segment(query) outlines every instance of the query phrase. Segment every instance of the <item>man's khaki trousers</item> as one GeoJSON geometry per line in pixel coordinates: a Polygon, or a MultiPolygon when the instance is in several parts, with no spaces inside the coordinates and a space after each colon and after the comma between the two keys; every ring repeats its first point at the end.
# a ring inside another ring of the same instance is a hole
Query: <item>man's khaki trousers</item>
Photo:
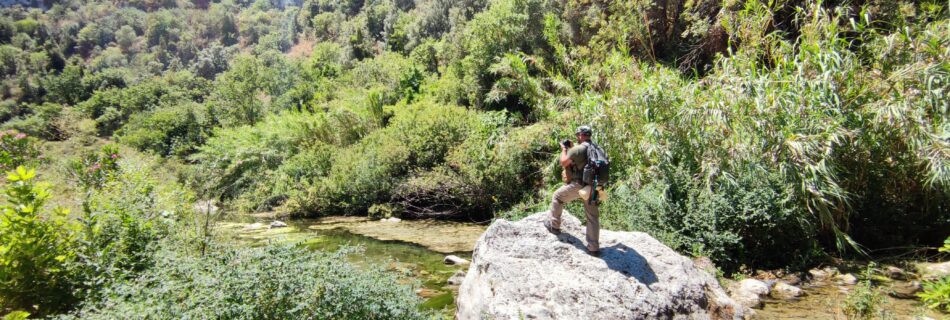
{"type": "MultiPolygon", "coordinates": [[[[557,189],[554,193],[552,198],[551,209],[552,221],[551,226],[560,229],[562,211],[564,204],[580,198],[579,191],[585,186],[579,182],[573,182],[557,189]]],[[[581,199],[583,203],[586,214],[586,232],[587,246],[588,250],[593,252],[599,250],[599,207],[595,204],[590,204],[581,199]]]]}

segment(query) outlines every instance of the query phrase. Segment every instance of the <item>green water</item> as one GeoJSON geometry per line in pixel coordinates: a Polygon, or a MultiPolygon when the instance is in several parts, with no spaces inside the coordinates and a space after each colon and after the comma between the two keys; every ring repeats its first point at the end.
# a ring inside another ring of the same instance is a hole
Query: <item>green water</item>
{"type": "MultiPolygon", "coordinates": [[[[315,250],[334,251],[343,246],[357,246],[363,249],[361,253],[350,255],[351,262],[364,265],[372,264],[381,265],[400,274],[406,275],[410,279],[420,281],[423,290],[421,295],[427,299],[423,306],[430,309],[440,309],[449,308],[454,311],[454,295],[457,289],[448,285],[447,280],[455,273],[463,268],[443,264],[444,254],[429,250],[419,245],[397,241],[383,241],[337,229],[313,231],[317,237],[304,243],[310,248],[315,250]]],[[[466,259],[471,259],[471,252],[458,252],[453,254],[466,259]]]]}
{"type": "MultiPolygon", "coordinates": [[[[339,227],[316,220],[288,221],[289,227],[273,229],[255,226],[249,223],[239,222],[225,222],[218,225],[219,230],[226,230],[235,237],[237,241],[245,241],[252,245],[268,241],[299,243],[314,250],[335,251],[343,247],[359,247],[361,251],[349,255],[348,259],[354,264],[364,266],[380,266],[397,274],[406,283],[418,287],[417,293],[424,301],[419,308],[435,311],[447,318],[452,318],[455,311],[454,298],[459,288],[447,284],[447,280],[459,270],[466,271],[461,267],[443,264],[443,260],[447,253],[471,260],[471,252],[456,252],[448,253],[435,251],[418,244],[395,240],[381,240],[351,232],[346,229],[352,222],[341,223],[339,227]]],[[[407,225],[426,222],[400,222],[407,225]]],[[[472,227],[466,224],[459,224],[460,227],[472,227]]],[[[431,237],[440,237],[438,233],[431,237]]]]}

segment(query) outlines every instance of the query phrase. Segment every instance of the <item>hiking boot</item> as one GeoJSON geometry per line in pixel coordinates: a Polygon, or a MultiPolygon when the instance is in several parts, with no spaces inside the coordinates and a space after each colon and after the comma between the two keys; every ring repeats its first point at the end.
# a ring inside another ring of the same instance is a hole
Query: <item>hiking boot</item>
{"type": "Polygon", "coordinates": [[[555,228],[550,220],[548,220],[543,223],[543,224],[546,229],[550,232],[556,235],[561,233],[561,232],[560,228],[555,228]]]}

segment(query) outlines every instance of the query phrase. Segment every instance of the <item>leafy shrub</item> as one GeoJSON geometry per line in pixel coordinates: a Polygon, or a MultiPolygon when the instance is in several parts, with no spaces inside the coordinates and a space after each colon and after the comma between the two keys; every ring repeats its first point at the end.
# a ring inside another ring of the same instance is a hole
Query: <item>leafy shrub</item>
{"type": "Polygon", "coordinates": [[[0,132],[0,169],[8,171],[22,165],[26,165],[35,161],[39,155],[39,151],[35,141],[24,133],[9,130],[0,132]]]}
{"type": "Polygon", "coordinates": [[[320,42],[314,46],[312,54],[305,64],[311,77],[318,78],[334,78],[340,75],[343,67],[343,55],[342,48],[339,44],[332,42],[320,42]]]}
{"type": "Polygon", "coordinates": [[[144,151],[150,151],[162,156],[176,156],[183,157],[191,154],[203,143],[211,128],[209,116],[202,105],[194,103],[185,103],[177,105],[160,108],[151,112],[133,115],[127,124],[115,134],[120,142],[144,151]]]}
{"type": "Polygon", "coordinates": [[[264,119],[268,115],[290,107],[288,101],[279,97],[291,90],[300,79],[301,70],[296,64],[288,60],[279,52],[268,51],[259,56],[239,55],[231,62],[228,70],[220,74],[215,78],[213,91],[209,100],[210,105],[218,110],[215,114],[219,122],[226,126],[252,125],[264,119]],[[288,105],[273,104],[272,101],[288,103],[288,105]]]}
{"type": "Polygon", "coordinates": [[[37,310],[41,314],[62,310],[70,306],[74,301],[70,265],[76,257],[75,244],[75,226],[66,219],[69,211],[58,208],[49,213],[44,212],[43,207],[50,196],[47,185],[34,183],[35,171],[20,167],[10,172],[7,177],[8,184],[4,191],[5,203],[0,209],[0,281],[0,302],[4,308],[37,310]]]}
{"type": "Polygon", "coordinates": [[[84,74],[85,72],[82,66],[74,65],[68,65],[58,74],[47,77],[44,86],[47,92],[46,99],[52,102],[71,105],[74,105],[89,98],[91,91],[83,84],[84,74]]]}
{"type": "Polygon", "coordinates": [[[1,319],[4,320],[26,320],[30,317],[30,313],[23,311],[14,311],[12,312],[7,314],[1,319]]]}
{"type": "MultiPolygon", "coordinates": [[[[481,106],[486,104],[485,95],[492,86],[495,78],[490,71],[492,64],[507,53],[520,51],[527,52],[535,48],[543,48],[544,39],[542,35],[544,15],[551,10],[552,5],[544,1],[532,0],[503,0],[501,1],[492,1],[486,10],[474,16],[465,28],[463,41],[458,44],[465,55],[457,60],[462,67],[462,81],[478,84],[474,92],[466,92],[466,97],[471,105],[481,106]]],[[[515,104],[493,103],[490,106],[509,108],[515,104]]]]}
{"type": "Polygon", "coordinates": [[[189,235],[184,231],[189,229],[190,207],[191,201],[186,193],[175,188],[174,184],[161,185],[155,179],[151,170],[139,163],[125,161],[110,174],[111,178],[105,180],[84,199],[80,222],[82,243],[77,250],[82,253],[78,262],[76,280],[82,285],[80,292],[87,301],[100,299],[103,288],[113,282],[123,281],[153,266],[154,244],[167,237],[172,230],[180,233],[175,237],[183,242],[189,240],[189,235]]]}
{"type": "Polygon", "coordinates": [[[0,67],[0,76],[6,77],[8,76],[15,75],[17,72],[18,66],[17,62],[18,56],[22,55],[22,51],[19,49],[10,45],[0,45],[0,62],[2,62],[2,67],[0,67]]]}
{"type": "Polygon", "coordinates": [[[471,201],[478,203],[477,210],[483,214],[487,212],[497,212],[525,200],[540,186],[549,185],[549,181],[545,181],[547,169],[554,164],[552,155],[557,146],[552,131],[552,125],[548,123],[540,123],[523,127],[513,127],[515,119],[507,112],[480,113],[478,124],[473,127],[466,140],[451,151],[447,158],[449,166],[457,171],[474,190],[471,201]]]}
{"type": "Polygon", "coordinates": [[[157,249],[155,266],[128,282],[118,282],[106,289],[105,301],[84,305],[78,312],[64,319],[169,318],[273,319],[414,319],[426,317],[417,308],[419,301],[409,286],[400,285],[392,275],[378,269],[363,270],[345,262],[346,251],[332,253],[314,252],[301,247],[271,245],[249,248],[214,247],[204,256],[192,255],[175,249],[172,241],[157,249]]]}
{"type": "MultiPolygon", "coordinates": [[[[918,294],[924,304],[931,309],[939,310],[946,313],[950,313],[950,277],[944,277],[936,281],[923,282],[924,291],[918,294]]],[[[950,238],[946,238],[944,245],[938,250],[941,252],[950,252],[950,238]]]]}
{"type": "Polygon", "coordinates": [[[3,124],[3,127],[19,131],[30,135],[36,137],[49,140],[57,140],[62,139],[64,134],[59,126],[59,122],[63,109],[62,105],[51,103],[46,103],[39,105],[32,105],[28,107],[30,115],[25,115],[7,122],[3,124]]]}
{"type": "Polygon", "coordinates": [[[98,91],[87,100],[77,106],[96,122],[96,127],[100,135],[110,135],[123,126],[131,115],[143,112],[148,112],[166,106],[195,101],[200,102],[208,93],[210,82],[203,78],[197,77],[187,72],[178,72],[180,73],[169,74],[162,78],[153,79],[125,88],[114,88],[98,91]]]}
{"type": "Polygon", "coordinates": [[[84,189],[98,189],[104,186],[108,181],[114,179],[119,169],[118,161],[120,157],[116,146],[108,145],[98,151],[88,152],[78,159],[69,162],[67,166],[72,178],[84,189]]]}
{"type": "MultiPolygon", "coordinates": [[[[885,296],[880,292],[874,289],[869,279],[857,285],[852,292],[848,294],[842,306],[842,310],[849,319],[870,319],[887,318],[888,312],[886,308],[882,309],[882,305],[886,300],[885,296]]],[[[869,266],[866,275],[870,277],[871,269],[869,266]]]]}
{"type": "Polygon", "coordinates": [[[228,67],[228,60],[233,54],[231,50],[218,44],[214,44],[200,51],[191,68],[196,75],[212,80],[220,73],[226,71],[228,67]]]}
{"type": "Polygon", "coordinates": [[[388,126],[372,132],[355,144],[333,154],[329,175],[320,180],[302,196],[292,199],[295,210],[316,214],[331,212],[358,213],[363,214],[371,205],[388,201],[391,197],[393,187],[409,173],[409,168],[427,170],[443,164],[450,149],[465,139],[469,129],[476,119],[471,111],[459,107],[435,105],[429,102],[422,102],[396,108],[388,126]]]}
{"type": "Polygon", "coordinates": [[[710,186],[693,181],[682,167],[669,168],[661,177],[637,189],[630,181],[621,181],[608,190],[611,198],[602,205],[601,211],[604,227],[647,232],[674,248],[683,251],[709,256],[727,270],[733,270],[743,264],[767,267],[806,266],[814,259],[814,228],[803,215],[800,207],[790,201],[790,192],[778,175],[766,172],[762,167],[749,166],[747,170],[712,181],[710,186]]]}
{"type": "Polygon", "coordinates": [[[14,100],[10,99],[7,99],[0,101],[0,121],[4,122],[22,114],[26,110],[14,100]]]}
{"type": "Polygon", "coordinates": [[[238,199],[237,206],[242,211],[267,209],[282,202],[288,191],[301,187],[299,185],[327,172],[329,165],[327,158],[335,151],[327,146],[342,146],[354,142],[366,126],[355,114],[346,110],[339,110],[326,113],[292,112],[270,116],[256,125],[217,129],[204,146],[200,147],[199,152],[189,158],[198,163],[195,175],[199,179],[196,183],[207,187],[211,194],[227,199],[238,199]],[[286,160],[288,165],[282,168],[286,160]]]}
{"type": "Polygon", "coordinates": [[[939,280],[923,283],[924,291],[918,294],[924,304],[929,308],[937,310],[946,313],[950,313],[950,277],[945,277],[939,280]]]}

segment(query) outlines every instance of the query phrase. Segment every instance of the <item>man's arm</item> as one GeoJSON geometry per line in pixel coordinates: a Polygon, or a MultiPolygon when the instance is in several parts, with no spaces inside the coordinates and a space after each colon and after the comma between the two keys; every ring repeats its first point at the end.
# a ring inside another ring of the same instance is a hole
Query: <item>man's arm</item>
{"type": "Polygon", "coordinates": [[[565,146],[561,146],[562,151],[559,160],[560,165],[564,168],[567,168],[572,165],[572,161],[568,155],[568,150],[565,146]]]}

